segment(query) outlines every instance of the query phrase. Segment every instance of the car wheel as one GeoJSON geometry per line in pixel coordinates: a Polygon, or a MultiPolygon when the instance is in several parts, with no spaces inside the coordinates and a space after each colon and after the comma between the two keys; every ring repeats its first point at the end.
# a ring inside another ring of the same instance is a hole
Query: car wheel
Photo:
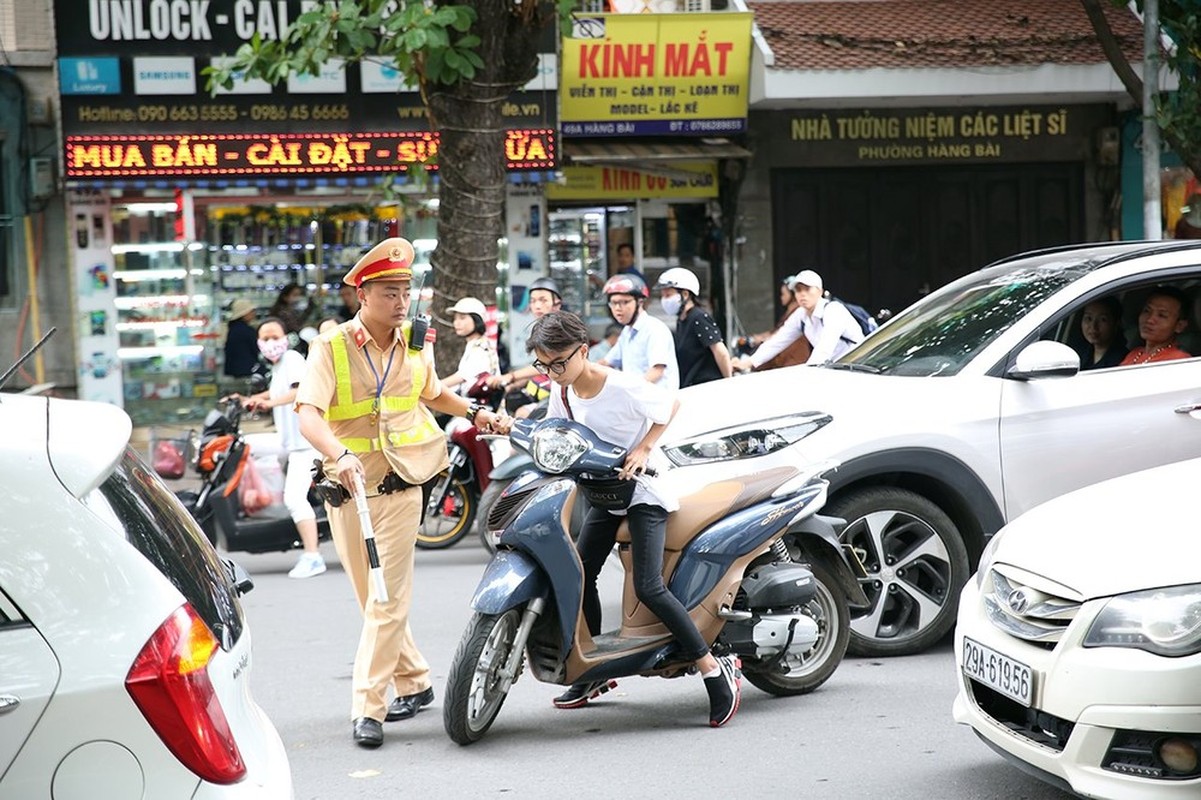
{"type": "Polygon", "coordinates": [[[911,491],[884,486],[853,491],[833,499],[822,513],[845,519],[848,523],[840,538],[854,549],[869,575],[862,584],[871,606],[852,619],[849,652],[865,656],[887,656],[919,653],[941,639],[951,628],[956,617],[959,592],[969,575],[966,549],[959,532],[948,516],[935,503],[911,491]]]}

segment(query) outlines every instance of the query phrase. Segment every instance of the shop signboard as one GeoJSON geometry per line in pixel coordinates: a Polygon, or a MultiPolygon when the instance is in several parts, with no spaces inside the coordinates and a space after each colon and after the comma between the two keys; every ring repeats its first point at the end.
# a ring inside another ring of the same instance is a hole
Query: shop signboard
{"type": "MultiPolygon", "coordinates": [[[[237,133],[249,130],[267,133],[341,132],[346,129],[418,132],[431,129],[417,87],[406,85],[396,70],[382,63],[342,64],[333,59],[316,75],[293,75],[276,86],[262,80],[238,78],[231,89],[207,90],[206,66],[219,66],[256,35],[264,40],[277,39],[312,0],[272,0],[266,3],[243,0],[83,0],[54,3],[62,94],[62,122],[65,135],[97,135],[143,133],[237,133]]],[[[548,27],[537,75],[524,90],[511,94],[502,112],[510,129],[556,127],[555,85],[545,78],[556,74],[553,34],[548,27]]]]}
{"type": "Polygon", "coordinates": [[[718,197],[718,177],[716,161],[685,162],[671,162],[670,169],[654,170],[641,169],[637,166],[567,166],[562,168],[563,182],[546,184],[546,193],[549,200],[622,200],[637,199],[714,198],[718,197]]]}
{"type": "MultiPolygon", "coordinates": [[[[342,133],[330,134],[264,134],[67,136],[64,170],[68,179],[184,177],[193,176],[317,175],[394,172],[427,162],[438,153],[438,138],[436,133],[342,133]]],[[[548,129],[509,130],[505,143],[506,163],[509,170],[548,170],[555,166],[555,131],[548,129]]]]}
{"type": "Polygon", "coordinates": [[[746,12],[699,14],[602,14],[575,18],[571,36],[563,38],[560,75],[561,123],[564,136],[721,135],[746,132],[752,15],[746,12]]]}

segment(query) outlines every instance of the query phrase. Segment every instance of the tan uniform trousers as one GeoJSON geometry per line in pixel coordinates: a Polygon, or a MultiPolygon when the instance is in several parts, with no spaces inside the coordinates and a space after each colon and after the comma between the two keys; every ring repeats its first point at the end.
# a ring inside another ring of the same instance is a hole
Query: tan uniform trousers
{"type": "Polygon", "coordinates": [[[333,541],[340,560],[351,582],[363,614],[363,626],[353,668],[351,720],[365,716],[382,722],[386,715],[388,685],[392,684],[397,696],[415,694],[430,687],[429,667],[412,637],[409,621],[413,583],[415,543],[420,520],[422,493],[420,487],[368,498],[378,554],[389,597],[386,603],[378,603],[355,503],[351,500],[336,508],[327,506],[333,541]]]}

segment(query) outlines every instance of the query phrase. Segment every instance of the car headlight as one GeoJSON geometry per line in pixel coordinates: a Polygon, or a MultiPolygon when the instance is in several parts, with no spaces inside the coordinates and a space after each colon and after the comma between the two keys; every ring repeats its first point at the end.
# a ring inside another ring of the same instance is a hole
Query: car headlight
{"type": "Polygon", "coordinates": [[[588,443],[576,432],[565,428],[553,427],[540,430],[532,437],[531,454],[536,464],[544,471],[556,474],[562,473],[569,468],[589,449],[588,443]]]}
{"type": "Polygon", "coordinates": [[[714,431],[664,448],[664,453],[676,466],[683,466],[763,456],[794,444],[832,421],[831,415],[816,412],[808,412],[801,414],[784,416],[714,431]]]}
{"type": "Polygon", "coordinates": [[[1129,593],[1111,598],[1093,622],[1083,642],[1084,647],[1126,647],[1140,649],[1165,657],[1181,657],[1201,652],[1201,584],[1188,585],[1129,593]]]}

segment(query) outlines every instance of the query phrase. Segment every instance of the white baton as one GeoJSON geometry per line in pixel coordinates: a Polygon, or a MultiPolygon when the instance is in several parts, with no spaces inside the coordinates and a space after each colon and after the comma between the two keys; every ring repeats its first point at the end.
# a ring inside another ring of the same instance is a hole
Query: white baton
{"type": "Polygon", "coordinates": [[[377,551],[373,526],[368,506],[366,492],[361,475],[356,472],[354,476],[354,498],[359,519],[361,531],[366,546],[371,578],[376,588],[376,602],[388,602],[388,593],[377,551]]]}

